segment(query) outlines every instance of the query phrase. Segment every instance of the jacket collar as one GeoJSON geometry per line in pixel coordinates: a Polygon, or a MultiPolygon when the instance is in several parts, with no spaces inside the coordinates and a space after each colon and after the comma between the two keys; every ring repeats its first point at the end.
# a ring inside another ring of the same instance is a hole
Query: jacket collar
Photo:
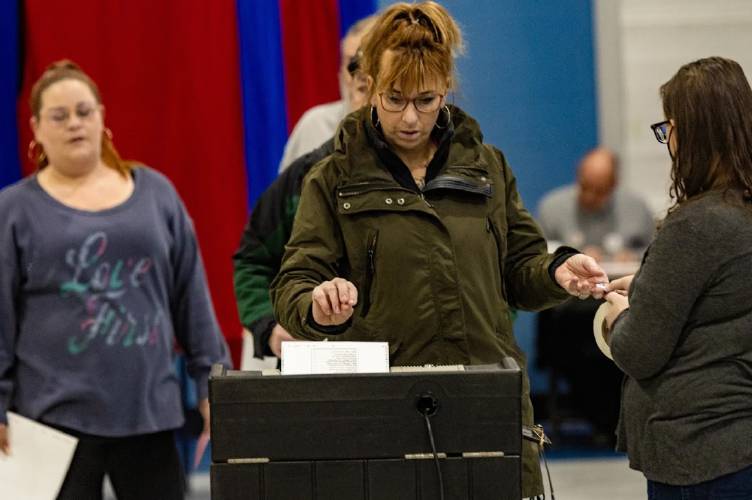
{"type": "MultiPolygon", "coordinates": [[[[335,137],[335,156],[349,158],[345,183],[378,182],[397,182],[400,186],[413,191],[419,191],[407,167],[386,142],[380,128],[373,125],[370,107],[364,107],[348,116],[343,120],[335,137]],[[367,168],[372,165],[377,168],[367,168]]],[[[435,128],[431,137],[438,143],[438,148],[427,168],[426,181],[427,185],[438,176],[442,175],[455,168],[478,167],[485,170],[486,166],[479,158],[483,137],[477,122],[456,106],[448,105],[452,120],[445,129],[435,128]]]]}
{"type": "MultiPolygon", "coordinates": [[[[375,116],[375,110],[371,108],[363,117],[366,137],[369,143],[374,149],[379,159],[387,168],[394,178],[401,186],[416,191],[420,191],[407,166],[390,147],[383,136],[383,131],[380,125],[374,126],[375,116]]],[[[448,125],[442,129],[435,126],[431,134],[431,138],[437,145],[437,150],[427,167],[426,176],[426,184],[434,178],[445,164],[448,157],[450,141],[454,134],[454,126],[450,119],[448,125]]]]}

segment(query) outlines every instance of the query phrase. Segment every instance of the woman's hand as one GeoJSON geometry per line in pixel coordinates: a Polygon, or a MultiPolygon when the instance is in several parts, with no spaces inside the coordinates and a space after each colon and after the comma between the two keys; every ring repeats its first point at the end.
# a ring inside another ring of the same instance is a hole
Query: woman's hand
{"type": "Polygon", "coordinates": [[[5,455],[9,455],[10,451],[10,446],[8,438],[8,429],[6,424],[0,424],[0,452],[4,453],[5,455]]]}
{"type": "Polygon", "coordinates": [[[602,286],[608,282],[608,276],[592,257],[582,254],[577,254],[570,257],[556,269],[555,276],[557,283],[569,293],[582,299],[592,297],[598,299],[603,297],[606,291],[602,286]]]}
{"type": "Polygon", "coordinates": [[[273,352],[276,357],[281,358],[281,343],[284,341],[294,341],[296,340],[285,328],[278,324],[276,324],[273,328],[268,342],[270,350],[273,352]]]}
{"type": "Polygon", "coordinates": [[[335,278],[332,280],[323,282],[312,290],[312,308],[313,318],[316,323],[322,326],[326,326],[339,325],[344,323],[352,316],[358,297],[358,293],[356,288],[353,283],[341,278],[335,278]]]}
{"type": "Polygon", "coordinates": [[[208,398],[199,401],[198,406],[199,413],[201,414],[203,421],[203,425],[202,434],[209,435],[210,431],[210,407],[208,398]]]}
{"type": "Polygon", "coordinates": [[[614,322],[621,312],[629,307],[629,302],[627,297],[616,291],[607,294],[605,298],[610,306],[606,313],[605,319],[608,330],[611,331],[614,322]]]}
{"type": "Polygon", "coordinates": [[[621,295],[625,296],[628,294],[634,275],[632,274],[614,280],[610,282],[607,286],[607,290],[610,292],[615,292],[621,295]]]}

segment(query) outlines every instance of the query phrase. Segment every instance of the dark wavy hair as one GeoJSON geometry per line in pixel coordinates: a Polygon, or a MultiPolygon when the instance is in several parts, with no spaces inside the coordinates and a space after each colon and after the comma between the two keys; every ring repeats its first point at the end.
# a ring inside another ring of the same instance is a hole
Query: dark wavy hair
{"type": "Polygon", "coordinates": [[[670,194],[675,201],[670,211],[676,209],[683,203],[711,190],[728,192],[733,189],[749,200],[752,195],[752,90],[740,65],[735,61],[719,57],[711,57],[698,60],[682,66],[673,77],[660,88],[665,117],[674,121],[671,133],[675,138],[675,146],[672,156],[671,179],[672,183],[670,194]]]}

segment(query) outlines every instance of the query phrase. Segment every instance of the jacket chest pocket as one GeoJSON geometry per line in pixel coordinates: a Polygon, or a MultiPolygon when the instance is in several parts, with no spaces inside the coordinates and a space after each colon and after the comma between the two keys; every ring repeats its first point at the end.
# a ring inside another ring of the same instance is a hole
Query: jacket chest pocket
{"type": "Polygon", "coordinates": [[[377,279],[387,278],[384,287],[393,282],[397,260],[405,243],[400,240],[400,235],[408,234],[416,221],[412,216],[417,212],[426,212],[429,207],[419,193],[398,187],[391,183],[380,184],[371,182],[342,186],[336,190],[337,212],[340,219],[352,275],[357,281],[360,310],[357,314],[362,318],[366,317],[377,299],[377,279]]]}
{"type": "Polygon", "coordinates": [[[401,212],[422,209],[425,204],[419,194],[406,189],[371,187],[366,188],[355,185],[341,188],[337,190],[337,211],[340,216],[355,216],[362,214],[385,212],[401,212]]]}

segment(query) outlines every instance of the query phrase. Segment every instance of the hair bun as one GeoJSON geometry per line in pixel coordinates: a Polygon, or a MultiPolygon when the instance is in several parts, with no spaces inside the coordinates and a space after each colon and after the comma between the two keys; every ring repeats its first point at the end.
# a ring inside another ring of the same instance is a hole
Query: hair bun
{"type": "Polygon", "coordinates": [[[62,59],[57,61],[56,61],[47,66],[45,72],[49,71],[58,70],[67,70],[82,71],[80,67],[76,63],[69,59],[62,59]]]}

